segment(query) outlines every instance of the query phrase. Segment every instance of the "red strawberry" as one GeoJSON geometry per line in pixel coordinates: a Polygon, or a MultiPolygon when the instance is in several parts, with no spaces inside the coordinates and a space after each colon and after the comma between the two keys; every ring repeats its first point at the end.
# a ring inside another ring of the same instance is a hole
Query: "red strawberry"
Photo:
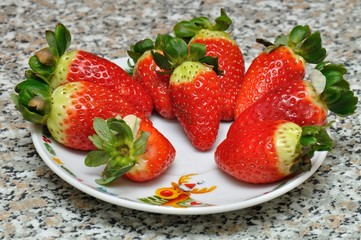
{"type": "Polygon", "coordinates": [[[310,169],[311,165],[311,159],[315,151],[330,151],[334,144],[323,127],[315,126],[307,126],[301,127],[294,123],[283,120],[250,121],[244,120],[238,127],[236,132],[230,134],[217,148],[215,154],[215,160],[218,167],[223,171],[241,181],[252,183],[270,183],[278,181],[297,173],[310,169]]]}
{"type": "Polygon", "coordinates": [[[167,35],[158,35],[156,42],[156,47],[152,40],[148,39],[142,40],[131,46],[130,51],[129,49],[128,54],[132,59],[135,64],[133,67],[133,76],[137,81],[141,83],[144,88],[148,93],[151,97],[153,101],[154,108],[159,114],[165,118],[170,119],[175,118],[172,107],[169,95],[169,81],[170,75],[168,74],[162,73],[162,69],[157,66],[154,61],[151,54],[150,50],[157,49],[157,43],[160,44],[161,38],[167,35]]]}
{"type": "MultiPolygon", "coordinates": [[[[210,149],[213,145],[217,137],[221,116],[221,103],[220,99],[221,93],[219,80],[215,71],[197,60],[204,60],[205,50],[205,46],[200,44],[189,44],[189,52],[186,42],[179,38],[175,38],[170,40],[168,44],[164,47],[164,54],[168,59],[156,52],[152,52],[153,58],[158,66],[164,67],[173,71],[170,78],[170,96],[174,113],[181,124],[192,144],[199,150],[204,151],[210,149]]],[[[216,59],[206,57],[206,60],[216,61],[216,59]]]]}
{"type": "MultiPolygon", "coordinates": [[[[327,118],[328,110],[339,116],[347,116],[354,113],[358,99],[349,88],[349,84],[342,76],[347,72],[343,65],[340,65],[322,62],[316,66],[316,68],[312,74],[313,78],[312,81],[318,88],[319,94],[310,81],[303,80],[301,81],[290,81],[278,88],[271,91],[245,110],[239,116],[231,126],[231,128],[236,128],[245,118],[247,121],[268,120],[273,120],[282,119],[291,121],[301,126],[310,125],[317,125],[321,126],[327,123],[327,118]]],[[[228,132],[238,132],[233,129],[228,132]]]]}
{"type": "Polygon", "coordinates": [[[222,101],[222,120],[228,121],[234,119],[234,114],[235,102],[242,82],[244,77],[244,71],[245,71],[243,54],[236,42],[229,33],[225,32],[229,27],[232,22],[223,9],[221,9],[221,15],[215,20],[215,24],[212,24],[206,17],[198,17],[188,21],[182,21],[175,25],[174,32],[177,37],[181,37],[185,39],[191,38],[190,43],[200,43],[206,45],[206,55],[218,58],[219,64],[219,68],[223,70],[223,74],[218,76],[220,79],[222,95],[221,97],[222,101]]]}
{"type": "Polygon", "coordinates": [[[170,80],[170,95],[172,102],[174,111],[179,121],[182,125],[186,132],[188,137],[196,148],[203,151],[210,149],[213,145],[217,137],[221,114],[220,93],[220,84],[214,71],[200,63],[194,62],[185,62],[177,67],[173,73],[170,80]]]}
{"type": "Polygon", "coordinates": [[[267,49],[254,59],[250,66],[247,70],[236,101],[235,116],[237,117],[247,108],[257,101],[268,92],[290,81],[294,81],[303,80],[305,73],[305,62],[314,63],[320,63],[326,56],[326,50],[322,48],[320,34],[319,32],[312,32],[308,26],[295,26],[288,36],[284,35],[277,37],[274,44],[257,39],[258,41],[266,45],[267,49]]]}
{"type": "Polygon", "coordinates": [[[138,113],[136,109],[128,102],[115,94],[108,88],[91,82],[81,81],[64,84],[52,91],[48,84],[37,78],[31,78],[17,85],[16,90],[20,95],[13,95],[13,98],[18,108],[26,120],[36,123],[46,124],[51,134],[55,140],[64,145],[71,148],[83,150],[91,150],[96,148],[88,137],[95,133],[92,125],[93,119],[96,117],[107,118],[114,117],[118,115],[123,116],[130,114],[136,114],[145,119],[145,115],[138,113]]]}
{"type": "Polygon", "coordinates": [[[175,150],[171,143],[155,128],[148,122],[140,119],[134,115],[129,115],[121,119],[113,118],[106,120],[99,118],[94,118],[94,128],[97,134],[90,137],[99,150],[95,150],[89,153],[85,160],[85,165],[91,167],[96,167],[102,165],[106,165],[102,174],[102,178],[96,180],[97,183],[104,185],[110,183],[119,177],[124,176],[134,181],[139,182],[147,181],[155,178],[162,174],[170,165],[174,161],[175,155],[175,150]]]}
{"type": "Polygon", "coordinates": [[[150,97],[140,84],[125,71],[120,67],[114,63],[108,60],[88,52],[80,50],[75,50],[66,52],[70,44],[71,38],[69,31],[61,24],[57,24],[54,32],[50,31],[46,31],[46,35],[49,47],[41,50],[29,59],[29,64],[33,71],[41,78],[50,83],[53,89],[68,82],[87,81],[108,87],[116,94],[126,99],[138,110],[146,115],[150,115],[153,109],[153,105],[150,97]]]}

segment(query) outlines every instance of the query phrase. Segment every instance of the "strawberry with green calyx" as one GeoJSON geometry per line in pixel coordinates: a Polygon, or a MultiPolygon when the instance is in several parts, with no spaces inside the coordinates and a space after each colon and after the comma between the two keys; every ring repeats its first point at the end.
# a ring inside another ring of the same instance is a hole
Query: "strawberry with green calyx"
{"type": "Polygon", "coordinates": [[[133,77],[141,84],[151,97],[153,101],[154,109],[163,117],[169,119],[175,118],[170,100],[169,93],[169,81],[170,75],[168,74],[162,73],[162,69],[157,66],[154,61],[151,54],[151,50],[156,50],[160,53],[159,48],[160,50],[163,43],[164,45],[170,37],[169,35],[158,35],[154,45],[153,41],[150,39],[146,39],[139,41],[130,47],[128,54],[133,61],[134,65],[133,65],[128,62],[128,64],[132,69],[133,77]]]}
{"type": "MultiPolygon", "coordinates": [[[[346,71],[345,66],[331,63],[323,62],[318,64],[311,74],[311,81],[301,80],[303,81],[290,81],[268,93],[240,114],[230,128],[235,128],[247,118],[247,121],[268,120],[273,120],[282,119],[291,121],[301,126],[310,125],[316,125],[321,126],[327,123],[328,110],[336,115],[344,117],[354,113],[358,99],[350,89],[348,82],[343,78],[346,71]]],[[[229,132],[238,132],[231,129],[229,132]]]]}
{"type": "MultiPolygon", "coordinates": [[[[282,119],[291,121],[301,126],[310,125],[316,125],[321,126],[327,123],[328,110],[336,115],[344,117],[354,113],[358,99],[350,89],[348,82],[343,78],[346,71],[343,65],[322,62],[315,68],[311,74],[311,81],[301,80],[303,81],[291,81],[286,83],[280,87],[273,90],[268,93],[240,114],[230,128],[235,128],[247,118],[247,121],[266,120],[273,120],[282,119]]],[[[237,132],[234,130],[229,130],[229,132],[237,132]]]]}
{"type": "Polygon", "coordinates": [[[174,160],[175,156],[175,150],[171,143],[155,128],[148,122],[142,120],[134,115],[126,115],[123,119],[117,118],[111,118],[106,120],[99,118],[95,118],[93,124],[96,134],[89,137],[98,149],[90,152],[85,159],[85,165],[89,167],[96,167],[105,165],[101,178],[96,180],[97,184],[105,185],[109,184],[118,178],[123,176],[133,181],[139,182],[148,181],[157,177],[163,173],[171,164],[174,160]]]}
{"type": "Polygon", "coordinates": [[[207,56],[217,57],[219,60],[219,68],[223,70],[223,74],[219,76],[221,84],[222,96],[222,120],[228,121],[234,119],[234,114],[235,102],[242,82],[244,77],[245,68],[243,55],[239,46],[229,33],[225,32],[233,22],[231,20],[227,15],[223,9],[221,9],[221,15],[215,19],[215,24],[211,23],[207,17],[196,17],[189,21],[181,21],[174,26],[174,32],[176,36],[190,41],[190,43],[200,43],[206,45],[207,56]]]}
{"type": "Polygon", "coordinates": [[[41,79],[37,78],[30,78],[19,84],[15,87],[15,91],[19,94],[13,94],[12,96],[17,108],[28,121],[47,126],[51,134],[56,141],[70,148],[82,150],[93,150],[95,147],[88,137],[94,134],[94,130],[92,126],[92,122],[95,117],[108,118],[118,115],[123,116],[131,114],[135,114],[143,119],[147,119],[143,114],[138,112],[129,102],[114,94],[112,90],[106,87],[90,82],[83,81],[67,83],[58,87],[53,92],[48,84],[41,79]]]}
{"type": "Polygon", "coordinates": [[[100,85],[108,87],[114,91],[114,93],[126,99],[140,111],[146,115],[150,115],[153,109],[153,105],[150,97],[140,84],[134,79],[124,70],[114,63],[108,60],[91,53],[80,50],[67,51],[70,45],[71,39],[70,33],[66,27],[60,23],[55,26],[55,31],[46,30],[46,38],[49,46],[36,52],[28,61],[33,73],[50,84],[53,89],[68,82],[85,81],[96,83],[100,85]]]}
{"type": "Polygon", "coordinates": [[[247,70],[236,101],[235,116],[238,117],[243,111],[269,92],[290,81],[294,81],[303,80],[305,75],[305,63],[317,64],[323,61],[326,56],[326,51],[322,46],[320,34],[318,31],[312,32],[306,24],[305,26],[297,26],[292,29],[289,35],[281,35],[277,37],[274,44],[263,40],[256,40],[262,43],[266,46],[265,51],[255,58],[247,70]]]}
{"type": "Polygon", "coordinates": [[[316,151],[330,151],[333,147],[333,142],[323,126],[300,126],[294,123],[284,120],[266,120],[264,121],[244,121],[238,126],[237,131],[231,134],[217,147],[215,154],[215,160],[218,167],[228,174],[239,180],[246,182],[260,184],[270,183],[282,180],[288,177],[310,169],[312,164],[311,159],[316,151]]]}
{"type": "Polygon", "coordinates": [[[166,71],[171,74],[170,79],[170,97],[174,113],[181,124],[187,136],[190,140],[193,146],[202,151],[210,149],[213,145],[217,136],[221,118],[221,96],[220,83],[218,78],[216,72],[220,73],[217,63],[217,59],[205,55],[206,51],[205,46],[201,44],[193,43],[188,46],[186,42],[179,38],[172,38],[162,49],[164,55],[154,51],[152,51],[153,58],[157,65],[166,71]],[[213,68],[209,67],[211,64],[213,68]]]}

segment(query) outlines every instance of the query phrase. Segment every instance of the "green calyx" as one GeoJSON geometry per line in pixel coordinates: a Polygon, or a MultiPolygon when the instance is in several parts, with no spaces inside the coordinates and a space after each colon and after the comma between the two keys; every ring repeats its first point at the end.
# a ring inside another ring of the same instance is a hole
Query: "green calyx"
{"type": "Polygon", "coordinates": [[[291,168],[291,172],[296,173],[306,171],[311,169],[311,159],[316,151],[329,151],[333,149],[333,142],[331,138],[328,134],[325,128],[327,126],[302,126],[302,134],[299,143],[301,146],[301,153],[291,168]]]}
{"type": "Polygon", "coordinates": [[[131,68],[127,71],[131,74],[133,73],[135,65],[139,59],[140,58],[147,52],[153,50],[162,50],[164,46],[164,45],[168,44],[169,41],[172,37],[170,35],[164,34],[159,34],[154,42],[150,39],[145,39],[141,40],[130,46],[130,48],[127,52],[127,53],[130,58],[128,62],[128,67],[131,68]],[[130,62],[130,59],[131,59],[133,63],[130,62]]]}
{"type": "Polygon", "coordinates": [[[350,84],[343,78],[347,71],[345,67],[341,64],[335,64],[327,62],[321,62],[314,68],[319,71],[324,75],[326,80],[324,89],[320,95],[321,99],[325,102],[329,110],[335,114],[339,116],[347,116],[352,114],[355,112],[358,99],[350,89],[350,84]]]}
{"type": "Polygon", "coordinates": [[[48,47],[42,49],[36,52],[29,60],[29,65],[35,75],[47,82],[49,82],[55,70],[58,61],[61,56],[66,52],[70,45],[71,41],[71,37],[70,33],[66,27],[62,24],[58,23],[55,28],[55,31],[51,31],[49,30],[45,31],[46,38],[48,45],[48,47]]]}
{"type": "Polygon", "coordinates": [[[218,58],[211,57],[206,55],[206,47],[204,44],[194,43],[187,44],[183,39],[176,37],[169,37],[166,42],[162,42],[158,45],[163,54],[155,51],[151,51],[153,59],[157,65],[166,71],[161,73],[172,73],[176,67],[187,61],[191,61],[198,62],[205,64],[212,67],[215,72],[219,75],[223,73],[218,66],[218,58]]]}
{"type": "Polygon", "coordinates": [[[173,29],[175,36],[184,39],[187,43],[194,36],[202,29],[206,29],[216,31],[225,31],[229,28],[232,23],[232,21],[227,15],[224,9],[221,9],[221,11],[220,16],[215,19],[215,23],[213,25],[208,18],[204,17],[198,17],[194,18],[189,21],[182,21],[176,24],[173,29]]]}
{"type": "Polygon", "coordinates": [[[317,64],[323,61],[327,55],[326,49],[322,47],[322,41],[320,33],[319,31],[312,32],[308,25],[300,26],[302,25],[296,25],[291,31],[288,35],[282,34],[277,37],[276,38],[274,43],[261,39],[256,39],[257,42],[262,44],[268,48],[264,51],[268,53],[281,46],[287,46],[291,48],[294,52],[296,54],[304,58],[306,62],[310,63],[317,64]]]}
{"type": "Polygon", "coordinates": [[[134,44],[130,46],[130,50],[127,51],[127,52],[129,56],[133,61],[133,63],[132,65],[128,59],[128,66],[132,68],[134,68],[135,63],[136,63],[141,56],[147,51],[155,49],[154,48],[154,44],[152,40],[150,39],[145,39],[140,41],[139,41],[134,44]]]}
{"type": "Polygon", "coordinates": [[[15,92],[18,94],[12,94],[11,97],[16,107],[22,114],[25,120],[35,123],[40,124],[46,124],[46,121],[50,113],[52,102],[51,98],[52,90],[50,86],[40,78],[34,76],[31,72],[27,72],[27,79],[19,84],[15,88],[15,92]]]}
{"type": "Polygon", "coordinates": [[[84,161],[85,165],[89,167],[97,167],[105,164],[105,167],[102,173],[102,177],[96,180],[97,183],[101,185],[107,185],[123,175],[133,167],[137,162],[137,158],[141,155],[145,153],[147,143],[149,136],[149,132],[141,132],[139,137],[137,137],[140,123],[140,119],[133,115],[127,115],[124,119],[112,118],[106,120],[99,118],[95,118],[93,122],[93,127],[96,133],[89,138],[98,149],[93,151],[89,152],[84,161]]]}

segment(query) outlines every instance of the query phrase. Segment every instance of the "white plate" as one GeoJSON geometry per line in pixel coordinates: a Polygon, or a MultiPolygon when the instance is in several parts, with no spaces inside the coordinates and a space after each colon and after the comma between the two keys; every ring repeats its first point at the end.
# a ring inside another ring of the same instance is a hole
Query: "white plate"
{"type": "MultiPolygon", "coordinates": [[[[169,139],[176,149],[177,154],[174,162],[166,172],[156,179],[145,183],[135,183],[122,178],[115,183],[108,187],[100,186],[94,182],[99,177],[103,167],[93,168],[86,167],[83,162],[86,152],[72,150],[64,147],[53,140],[43,126],[33,125],[31,131],[34,144],[37,151],[46,164],[61,178],[78,189],[101,200],[124,207],[150,212],[166,214],[181,214],[185,215],[221,213],[249,207],[268,201],[286,193],[301,184],[316,171],[325,159],[327,152],[317,152],[312,160],[313,165],[311,170],[279,183],[259,185],[248,184],[237,181],[217,169],[214,159],[214,152],[217,145],[224,139],[230,123],[221,123],[216,143],[213,149],[207,152],[199,152],[192,147],[176,120],[166,120],[154,114],[151,118],[155,127],[169,139]],[[186,194],[182,199],[167,200],[156,195],[156,190],[162,188],[172,188],[172,182],[179,186],[186,194]],[[195,192],[204,187],[206,191],[195,192]]],[[[126,57],[114,61],[121,66],[126,67],[126,57]]]]}

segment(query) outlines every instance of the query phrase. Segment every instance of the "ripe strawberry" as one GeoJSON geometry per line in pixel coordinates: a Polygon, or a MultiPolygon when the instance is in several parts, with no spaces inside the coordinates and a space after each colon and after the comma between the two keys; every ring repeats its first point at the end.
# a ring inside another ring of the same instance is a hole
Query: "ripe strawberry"
{"type": "Polygon", "coordinates": [[[46,36],[49,46],[37,52],[29,59],[29,64],[33,71],[38,76],[43,79],[51,85],[53,89],[68,82],[85,81],[96,83],[103,86],[109,87],[116,94],[128,100],[137,109],[146,115],[150,115],[153,109],[153,105],[150,97],[140,84],[135,80],[124,70],[113,62],[88,52],[80,50],[67,51],[70,44],[71,38],[69,31],[60,23],[56,25],[55,32],[48,30],[46,36]]]}
{"type": "Polygon", "coordinates": [[[186,132],[188,137],[196,148],[203,151],[210,149],[213,145],[217,136],[221,118],[220,89],[220,84],[214,71],[200,63],[187,61],[176,68],[171,77],[170,82],[170,96],[173,104],[173,108],[176,115],[186,132]]]}
{"type": "Polygon", "coordinates": [[[190,43],[198,43],[206,45],[206,55],[218,58],[219,62],[219,68],[223,70],[223,74],[218,76],[220,79],[222,95],[221,97],[222,101],[222,120],[229,121],[234,119],[235,102],[242,82],[244,77],[245,68],[243,55],[240,48],[230,34],[224,31],[228,29],[232,22],[223,9],[221,9],[221,15],[215,20],[215,24],[212,24],[206,17],[198,17],[188,21],[181,21],[174,26],[174,32],[177,37],[181,37],[184,39],[190,39],[190,43]]]}
{"type": "Polygon", "coordinates": [[[117,115],[124,116],[130,114],[135,114],[145,119],[145,116],[137,111],[130,103],[113,93],[111,89],[105,87],[91,82],[81,81],[69,83],[60,86],[53,91],[48,84],[37,78],[31,78],[17,85],[15,90],[20,94],[12,96],[18,109],[23,115],[26,120],[36,123],[42,124],[46,124],[51,134],[56,141],[70,148],[82,150],[93,150],[95,147],[88,137],[94,134],[92,124],[94,117],[109,118],[117,115]]]}
{"type": "Polygon", "coordinates": [[[151,54],[150,50],[159,49],[159,44],[168,37],[165,35],[158,35],[155,45],[151,39],[146,39],[139,41],[130,47],[128,54],[132,59],[135,64],[132,66],[133,77],[141,84],[151,97],[153,102],[154,108],[161,116],[167,119],[171,119],[175,118],[172,107],[169,95],[169,81],[170,75],[168,74],[162,73],[162,69],[157,66],[154,61],[151,54]]]}
{"type": "Polygon", "coordinates": [[[320,34],[318,31],[311,33],[310,27],[306,26],[298,26],[294,27],[288,36],[284,35],[277,37],[274,44],[258,39],[257,41],[266,45],[267,49],[255,58],[247,70],[236,101],[235,116],[237,117],[247,108],[257,101],[268,92],[290,81],[294,81],[303,80],[305,73],[305,66],[306,62],[311,63],[320,63],[326,56],[326,50],[322,47],[320,34]]]}
{"type": "Polygon", "coordinates": [[[334,144],[324,128],[319,126],[307,126],[301,127],[294,123],[284,120],[266,120],[264,121],[243,121],[238,127],[237,132],[230,134],[217,148],[215,154],[215,160],[218,167],[223,171],[241,181],[252,183],[272,183],[311,168],[311,159],[316,151],[330,151],[334,144]]]}
{"type": "Polygon", "coordinates": [[[220,99],[221,93],[219,80],[215,71],[218,71],[217,64],[217,59],[209,57],[205,57],[205,46],[200,44],[193,43],[188,46],[185,41],[179,38],[173,38],[163,47],[164,56],[154,51],[152,53],[154,61],[162,68],[172,72],[170,79],[170,97],[174,113],[181,124],[192,144],[199,150],[204,151],[210,149],[213,145],[217,137],[221,116],[221,103],[220,99]],[[209,67],[199,61],[203,61],[214,64],[215,72],[209,67]]]}
{"type": "MultiPolygon", "coordinates": [[[[344,66],[326,62],[322,62],[316,66],[315,70],[311,73],[312,81],[315,85],[316,89],[310,81],[303,80],[299,81],[289,81],[280,87],[273,90],[268,93],[240,114],[230,128],[236,128],[245,118],[248,121],[284,119],[295,123],[301,126],[310,125],[316,125],[321,126],[327,123],[327,118],[328,110],[339,116],[347,116],[353,114],[358,100],[350,89],[348,82],[343,78],[346,71],[344,66]]],[[[235,129],[228,132],[237,132],[235,129]]]]}
{"type": "Polygon", "coordinates": [[[175,150],[171,143],[155,128],[148,122],[142,120],[134,115],[126,115],[123,119],[113,118],[106,120],[99,118],[94,118],[94,127],[96,134],[90,137],[99,150],[95,150],[89,153],[85,160],[85,165],[91,167],[96,167],[102,165],[106,165],[102,174],[102,178],[96,180],[97,183],[104,185],[110,183],[119,177],[124,176],[133,181],[140,182],[147,181],[155,178],[162,174],[170,165],[174,161],[175,155],[175,150]]]}

